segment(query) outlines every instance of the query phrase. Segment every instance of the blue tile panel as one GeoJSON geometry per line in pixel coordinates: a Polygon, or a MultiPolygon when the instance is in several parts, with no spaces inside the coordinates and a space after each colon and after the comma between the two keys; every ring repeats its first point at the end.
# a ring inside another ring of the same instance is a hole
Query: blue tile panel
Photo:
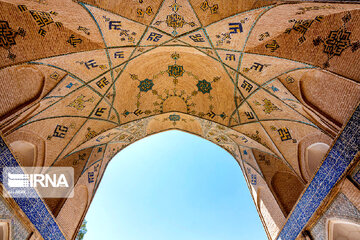
{"type": "Polygon", "coordinates": [[[359,185],[360,185],[360,168],[358,167],[357,171],[354,173],[352,177],[355,182],[359,185]]]}
{"type": "Polygon", "coordinates": [[[299,201],[279,235],[277,240],[295,240],[322,202],[346,170],[348,166],[354,158],[356,154],[360,149],[360,105],[359,105],[332,148],[313,179],[299,201]]]}
{"type": "MultiPolygon", "coordinates": [[[[39,232],[45,240],[66,240],[66,239],[54,219],[52,215],[46,207],[44,203],[39,196],[36,191],[32,188],[26,188],[26,190],[29,194],[29,196],[37,196],[37,198],[14,198],[15,201],[39,232]]],[[[4,167],[19,167],[19,165],[10,151],[6,144],[0,135],[0,182],[3,183],[3,178],[2,173],[4,167]]],[[[7,184],[4,184],[5,187],[7,184]]]]}

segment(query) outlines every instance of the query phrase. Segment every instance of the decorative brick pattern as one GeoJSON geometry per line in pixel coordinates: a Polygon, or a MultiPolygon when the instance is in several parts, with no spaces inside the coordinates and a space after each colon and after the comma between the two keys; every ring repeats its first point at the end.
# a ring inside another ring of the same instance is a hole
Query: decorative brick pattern
{"type": "Polygon", "coordinates": [[[295,240],[296,238],[314,213],[339,179],[355,156],[360,149],[360,105],[359,105],[332,148],[318,171],[307,189],[294,209],[288,220],[279,235],[278,240],[295,240]]]}
{"type": "Polygon", "coordinates": [[[321,240],[326,240],[327,238],[326,229],[327,231],[327,220],[334,218],[342,219],[360,223],[360,212],[349,200],[344,194],[340,193],[335,199],[334,201],[316,224],[311,231],[311,233],[314,238],[314,239],[321,240]]]}

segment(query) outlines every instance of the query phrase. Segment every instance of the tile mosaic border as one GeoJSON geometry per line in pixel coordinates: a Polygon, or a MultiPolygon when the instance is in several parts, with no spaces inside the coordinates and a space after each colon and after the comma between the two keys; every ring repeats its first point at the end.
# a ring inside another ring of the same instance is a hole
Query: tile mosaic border
{"type": "MultiPolygon", "coordinates": [[[[44,239],[45,240],[66,240],[66,239],[60,229],[53,216],[47,208],[45,204],[37,193],[34,188],[27,188],[27,192],[31,192],[32,196],[38,196],[38,198],[13,198],[14,200],[36,228],[44,239]]],[[[19,167],[18,163],[6,144],[1,135],[0,136],[0,181],[3,185],[2,172],[4,167],[19,167]]]]}
{"type": "Polygon", "coordinates": [[[358,105],[355,111],[346,125],[317,172],[298,202],[277,238],[277,240],[295,240],[315,212],[346,170],[349,165],[356,155],[360,150],[360,105],[358,105]]]}

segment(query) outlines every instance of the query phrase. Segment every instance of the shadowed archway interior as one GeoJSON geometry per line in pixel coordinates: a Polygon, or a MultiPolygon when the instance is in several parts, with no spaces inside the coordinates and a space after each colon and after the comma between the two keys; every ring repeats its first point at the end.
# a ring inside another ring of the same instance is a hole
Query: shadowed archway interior
{"type": "Polygon", "coordinates": [[[130,240],[139,239],[171,239],[175,240],[190,239],[201,239],[206,238],[210,240],[221,238],[231,240],[242,238],[263,240],[267,239],[238,162],[227,152],[215,144],[197,136],[176,130],[171,130],[144,138],[128,146],[113,157],[105,172],[85,218],[87,222],[86,240],[105,239],[116,239],[120,237],[130,240]]]}

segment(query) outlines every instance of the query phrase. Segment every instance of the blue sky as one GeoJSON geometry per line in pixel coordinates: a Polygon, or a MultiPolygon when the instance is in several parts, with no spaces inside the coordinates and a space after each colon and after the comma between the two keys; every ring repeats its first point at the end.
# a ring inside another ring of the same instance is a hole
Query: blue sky
{"type": "Polygon", "coordinates": [[[245,182],[244,177],[239,166],[233,157],[223,149],[212,143],[199,137],[178,131],[167,131],[143,139],[127,147],[114,157],[107,169],[86,217],[88,230],[84,240],[114,239],[129,240],[224,240],[266,240],[267,238],[245,182]]]}

